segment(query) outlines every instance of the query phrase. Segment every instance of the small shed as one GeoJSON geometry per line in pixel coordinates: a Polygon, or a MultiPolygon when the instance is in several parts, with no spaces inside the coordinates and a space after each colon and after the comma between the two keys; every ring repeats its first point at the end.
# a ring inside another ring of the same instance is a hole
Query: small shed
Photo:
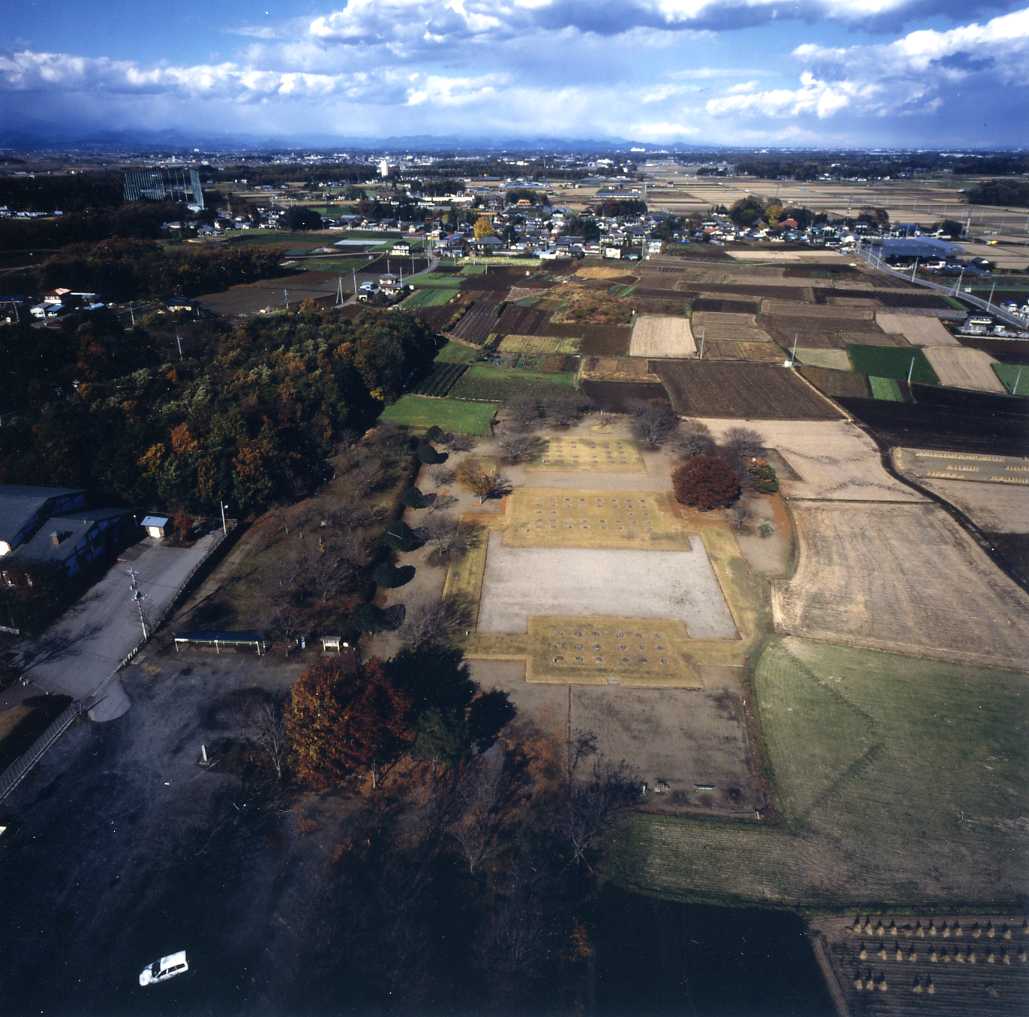
{"type": "Polygon", "coordinates": [[[157,540],[164,540],[166,533],[170,518],[157,515],[149,515],[144,517],[141,523],[142,527],[146,530],[148,536],[157,540]]]}

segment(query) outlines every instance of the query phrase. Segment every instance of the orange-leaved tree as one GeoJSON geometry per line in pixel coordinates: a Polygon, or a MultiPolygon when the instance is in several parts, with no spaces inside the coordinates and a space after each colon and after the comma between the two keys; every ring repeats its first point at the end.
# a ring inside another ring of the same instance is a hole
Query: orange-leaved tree
{"type": "Polygon", "coordinates": [[[379,660],[373,658],[355,669],[348,669],[341,658],[327,658],[314,664],[301,674],[292,688],[286,721],[293,770],[298,780],[312,789],[321,790],[370,779],[374,788],[385,771],[401,754],[414,737],[407,725],[410,704],[385,673],[379,660]]]}
{"type": "Polygon", "coordinates": [[[673,487],[677,500],[681,503],[704,511],[729,506],[740,496],[740,485],[734,468],[721,457],[712,455],[699,455],[686,460],[673,472],[673,487]]]}

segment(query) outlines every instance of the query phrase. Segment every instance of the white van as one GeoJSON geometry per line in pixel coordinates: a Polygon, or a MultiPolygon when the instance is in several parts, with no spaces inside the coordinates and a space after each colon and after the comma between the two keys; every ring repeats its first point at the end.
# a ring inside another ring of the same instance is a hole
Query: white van
{"type": "Polygon", "coordinates": [[[161,958],[145,967],[139,976],[139,985],[143,987],[163,982],[187,972],[189,969],[185,950],[161,958]]]}

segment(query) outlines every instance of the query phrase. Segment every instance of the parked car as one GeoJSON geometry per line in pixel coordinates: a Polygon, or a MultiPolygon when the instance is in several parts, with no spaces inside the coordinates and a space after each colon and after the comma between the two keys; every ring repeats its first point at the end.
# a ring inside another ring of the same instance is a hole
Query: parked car
{"type": "Polygon", "coordinates": [[[146,987],[152,984],[158,984],[185,973],[189,970],[186,951],[179,952],[166,956],[146,966],[139,975],[139,983],[141,987],[146,987]]]}

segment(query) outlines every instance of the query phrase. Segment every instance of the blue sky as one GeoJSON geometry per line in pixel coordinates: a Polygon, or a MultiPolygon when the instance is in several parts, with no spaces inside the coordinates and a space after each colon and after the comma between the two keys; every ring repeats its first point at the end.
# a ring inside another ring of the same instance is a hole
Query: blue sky
{"type": "Polygon", "coordinates": [[[558,136],[750,145],[892,145],[944,147],[1029,145],[1029,7],[976,0],[428,0],[300,0],[284,3],[237,0],[21,0],[5,13],[5,46],[0,51],[0,122],[49,124],[93,128],[169,128],[286,138],[317,134],[368,138],[415,134],[461,135],[470,139],[558,136]]]}

